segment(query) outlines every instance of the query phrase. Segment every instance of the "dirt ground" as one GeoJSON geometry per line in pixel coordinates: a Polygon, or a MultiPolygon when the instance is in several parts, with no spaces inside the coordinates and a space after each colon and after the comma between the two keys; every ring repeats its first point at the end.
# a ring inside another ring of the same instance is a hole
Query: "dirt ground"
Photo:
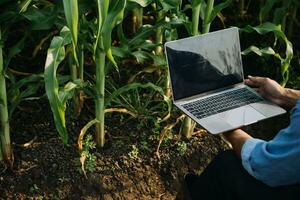
{"type": "Polygon", "coordinates": [[[69,145],[62,144],[55,129],[50,109],[46,100],[23,102],[13,114],[11,121],[11,136],[15,155],[14,166],[12,170],[0,166],[0,199],[103,199],[107,200],[114,199],[174,199],[178,191],[183,175],[189,171],[200,173],[215,155],[228,147],[219,136],[213,136],[207,133],[196,134],[189,140],[180,139],[176,131],[166,137],[160,149],[160,160],[155,153],[158,143],[157,139],[148,140],[153,133],[152,127],[140,126],[139,120],[117,115],[107,115],[107,142],[104,148],[95,150],[91,153],[96,156],[94,164],[94,172],[88,172],[86,177],[80,172],[79,155],[76,144],[80,130],[88,120],[92,118],[91,114],[87,111],[81,115],[80,120],[72,120],[68,127],[70,135],[69,145]]]}
{"type": "MultiPolygon", "coordinates": [[[[167,200],[175,198],[184,174],[190,171],[200,173],[217,153],[229,147],[219,136],[214,136],[204,132],[194,135],[190,140],[180,139],[175,127],[174,131],[166,137],[160,149],[160,160],[155,153],[158,143],[157,136],[152,139],[154,129],[145,125],[136,119],[130,119],[121,115],[107,115],[106,126],[107,143],[104,148],[95,150],[91,153],[96,157],[93,167],[95,172],[88,172],[86,177],[80,172],[79,155],[77,147],[77,138],[80,130],[92,117],[88,110],[84,110],[79,120],[72,120],[68,125],[70,142],[67,146],[62,144],[55,129],[50,109],[46,100],[23,102],[13,114],[11,121],[11,135],[15,157],[14,166],[12,170],[0,166],[0,199],[102,199],[107,200],[114,199],[162,199],[167,200]]],[[[244,128],[246,131],[258,138],[270,139],[282,128],[288,124],[288,113],[282,116],[266,120],[244,128]]]]}

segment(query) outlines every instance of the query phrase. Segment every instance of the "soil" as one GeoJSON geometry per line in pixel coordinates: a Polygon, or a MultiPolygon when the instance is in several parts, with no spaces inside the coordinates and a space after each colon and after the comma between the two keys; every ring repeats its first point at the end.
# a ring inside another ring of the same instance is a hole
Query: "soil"
{"type": "MultiPolygon", "coordinates": [[[[175,198],[184,174],[191,171],[199,174],[217,153],[228,148],[225,142],[218,136],[214,136],[204,132],[195,135],[189,140],[180,138],[175,127],[172,134],[167,135],[160,149],[160,160],[155,153],[158,143],[157,139],[148,139],[154,135],[152,127],[140,126],[141,121],[136,119],[129,119],[127,115],[111,114],[106,116],[107,141],[105,147],[91,152],[96,156],[93,172],[87,172],[87,178],[80,172],[79,157],[77,146],[77,138],[81,128],[93,117],[87,108],[83,111],[78,120],[72,120],[68,125],[70,140],[68,145],[64,145],[59,138],[53,122],[51,111],[46,100],[23,102],[14,113],[11,119],[11,135],[15,159],[13,169],[6,169],[0,165],[0,199],[102,199],[106,200],[115,199],[162,199],[167,200],[175,198]]],[[[278,118],[263,122],[247,128],[247,131],[254,132],[270,138],[283,126],[288,123],[288,117],[285,115],[278,118]],[[272,134],[266,136],[266,130],[272,134]]]]}

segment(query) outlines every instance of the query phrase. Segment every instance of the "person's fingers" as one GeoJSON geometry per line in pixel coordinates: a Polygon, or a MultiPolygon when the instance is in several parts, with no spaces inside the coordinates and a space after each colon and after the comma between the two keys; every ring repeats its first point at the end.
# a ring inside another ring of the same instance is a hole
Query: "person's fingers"
{"type": "Polygon", "coordinates": [[[253,81],[249,79],[245,79],[245,84],[250,86],[253,87],[257,87],[257,83],[256,85],[254,81],[253,83],[253,81]]]}
{"type": "Polygon", "coordinates": [[[249,85],[256,87],[258,87],[262,86],[265,82],[266,78],[265,77],[261,77],[255,76],[257,77],[251,76],[249,74],[248,78],[249,82],[248,80],[249,85]]]}
{"type": "Polygon", "coordinates": [[[256,83],[261,83],[265,82],[266,78],[265,77],[253,76],[249,75],[248,78],[252,81],[256,83]]]}

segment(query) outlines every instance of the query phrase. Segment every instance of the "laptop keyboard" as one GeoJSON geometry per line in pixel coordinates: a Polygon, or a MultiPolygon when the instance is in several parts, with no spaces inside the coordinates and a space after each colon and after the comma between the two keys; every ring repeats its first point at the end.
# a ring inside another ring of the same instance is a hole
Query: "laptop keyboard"
{"type": "Polygon", "coordinates": [[[239,89],[238,89],[223,93],[216,95],[203,99],[188,103],[183,105],[184,108],[190,112],[199,119],[210,116],[211,115],[219,113],[236,108],[252,103],[258,102],[263,100],[262,98],[256,95],[250,91],[246,88],[241,88],[239,89]]]}

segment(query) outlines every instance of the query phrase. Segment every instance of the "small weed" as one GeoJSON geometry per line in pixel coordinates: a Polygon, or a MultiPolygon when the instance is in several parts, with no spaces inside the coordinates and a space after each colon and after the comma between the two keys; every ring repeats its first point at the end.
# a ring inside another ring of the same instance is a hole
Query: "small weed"
{"type": "Polygon", "coordinates": [[[137,159],[138,158],[139,150],[136,146],[137,145],[132,145],[132,149],[128,154],[128,155],[130,158],[131,159],[137,159]]]}
{"type": "Polygon", "coordinates": [[[169,130],[168,130],[164,138],[163,139],[161,146],[166,147],[168,145],[169,139],[170,141],[173,137],[173,133],[171,129],[169,130]]]}
{"type": "MultiPolygon", "coordinates": [[[[96,157],[91,151],[96,148],[96,144],[93,140],[92,136],[91,135],[87,135],[84,140],[83,145],[83,151],[81,153],[81,157],[83,157],[85,158],[84,163],[84,170],[87,172],[93,172],[95,168],[94,165],[96,158],[96,157]]],[[[78,171],[81,173],[82,173],[81,163],[79,162],[80,163],[78,167],[78,171]]]]}
{"type": "Polygon", "coordinates": [[[148,143],[146,140],[142,140],[140,143],[140,148],[145,151],[149,151],[148,152],[150,151],[148,143]]]}
{"type": "Polygon", "coordinates": [[[181,156],[185,154],[187,150],[187,146],[186,142],[182,141],[180,142],[178,142],[177,145],[177,150],[181,156]]]}
{"type": "Polygon", "coordinates": [[[123,141],[120,139],[119,139],[114,142],[116,147],[120,147],[124,146],[124,141],[123,141]]]}

